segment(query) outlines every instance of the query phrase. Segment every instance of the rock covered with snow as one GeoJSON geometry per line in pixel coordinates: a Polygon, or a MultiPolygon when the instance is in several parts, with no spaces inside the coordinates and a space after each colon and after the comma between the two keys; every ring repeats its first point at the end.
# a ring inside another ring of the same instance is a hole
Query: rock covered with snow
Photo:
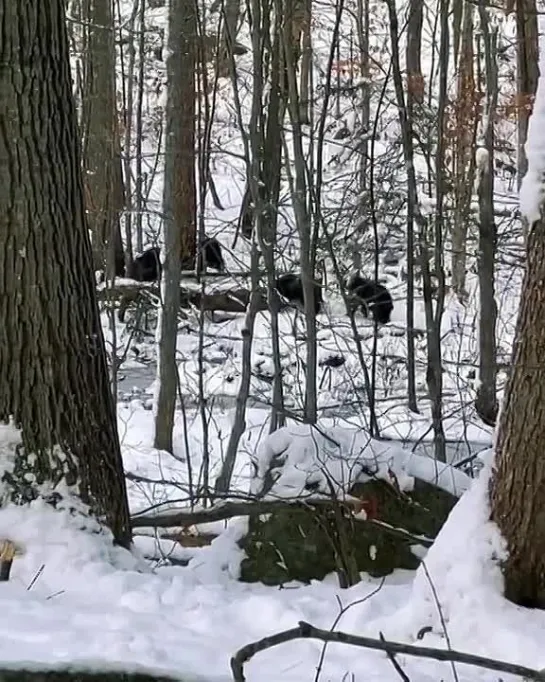
{"type": "Polygon", "coordinates": [[[402,493],[412,491],[415,477],[458,497],[468,488],[471,480],[468,476],[450,465],[438,462],[428,456],[416,455],[392,442],[373,439],[362,429],[330,428],[308,425],[297,425],[282,428],[270,435],[262,444],[253,460],[254,476],[251,485],[251,493],[262,498],[289,498],[331,496],[332,488],[338,497],[342,497],[355,483],[382,480],[396,485],[402,493]]]}

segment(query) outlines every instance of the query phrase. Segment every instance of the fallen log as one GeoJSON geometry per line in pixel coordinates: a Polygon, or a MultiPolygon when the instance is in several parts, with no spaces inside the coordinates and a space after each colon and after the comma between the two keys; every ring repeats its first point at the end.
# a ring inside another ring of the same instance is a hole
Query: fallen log
{"type": "MultiPolygon", "coordinates": [[[[242,289],[212,294],[202,294],[202,292],[181,291],[181,308],[189,308],[193,306],[200,310],[212,312],[217,311],[239,313],[244,313],[249,303],[250,297],[250,291],[242,289]]],[[[267,310],[267,305],[266,292],[258,291],[258,310],[267,310]]]]}
{"type": "MultiPolygon", "coordinates": [[[[180,290],[180,308],[187,309],[194,307],[198,310],[203,310],[209,312],[216,312],[245,313],[250,299],[250,291],[246,289],[238,289],[221,291],[213,293],[203,293],[199,291],[186,288],[182,286],[180,290]]],[[[159,298],[160,290],[156,283],[135,283],[121,284],[111,287],[101,287],[97,289],[98,300],[112,302],[119,300],[119,318],[121,322],[129,304],[139,300],[145,294],[159,298]]],[[[266,290],[262,288],[258,292],[258,310],[262,311],[267,309],[267,303],[266,290]]]]}

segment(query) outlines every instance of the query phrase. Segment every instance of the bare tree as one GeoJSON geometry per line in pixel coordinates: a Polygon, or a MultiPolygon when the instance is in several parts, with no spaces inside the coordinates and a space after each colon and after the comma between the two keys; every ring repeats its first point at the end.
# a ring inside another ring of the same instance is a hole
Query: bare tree
{"type": "Polygon", "coordinates": [[[517,33],[517,99],[518,133],[517,144],[518,148],[517,175],[519,188],[527,169],[527,161],[524,149],[527,137],[529,118],[531,114],[539,76],[538,63],[538,30],[536,0],[515,0],[515,10],[517,33]]]}
{"type": "Polygon", "coordinates": [[[173,447],[172,439],[178,378],[176,359],[177,326],[180,301],[181,256],[194,260],[196,219],[194,136],[195,118],[195,62],[197,18],[195,0],[169,0],[168,59],[167,63],[168,83],[166,114],[164,203],[165,227],[164,233],[165,239],[162,290],[162,308],[160,314],[160,337],[158,353],[158,387],[155,426],[155,447],[171,452],[173,447]]]}
{"type": "Polygon", "coordinates": [[[437,115],[437,142],[434,161],[436,206],[433,218],[433,253],[434,269],[438,284],[435,301],[432,294],[430,240],[426,229],[422,228],[419,240],[427,334],[427,365],[426,378],[430,397],[435,456],[440,461],[446,461],[446,446],[443,425],[443,389],[441,339],[441,321],[444,307],[445,287],[445,276],[443,262],[445,219],[444,203],[446,191],[445,162],[446,143],[445,126],[447,98],[447,80],[449,56],[449,18],[450,0],[440,0],[439,7],[440,38],[439,43],[439,83],[437,115]]]}
{"type": "MultiPolygon", "coordinates": [[[[134,93],[136,54],[136,42],[134,38],[140,0],[133,0],[133,7],[127,25],[130,38],[127,42],[128,62],[125,66],[122,43],[120,47],[121,59],[121,74],[125,81],[123,91],[123,119],[124,127],[123,144],[124,148],[123,163],[126,197],[126,211],[124,215],[124,229],[126,245],[126,258],[128,263],[132,262],[133,250],[133,226],[132,213],[139,202],[133,202],[132,161],[131,155],[132,151],[133,129],[134,93]]],[[[141,226],[141,222],[136,227],[137,250],[141,251],[143,244],[141,226]]],[[[140,54],[140,59],[143,60],[143,54],[140,54]]],[[[141,32],[144,26],[140,26],[141,32]]]]}
{"type": "Polygon", "coordinates": [[[453,140],[454,219],[452,230],[452,287],[459,300],[466,301],[467,295],[465,288],[467,264],[467,251],[466,244],[475,174],[475,146],[478,120],[477,111],[478,100],[474,68],[475,59],[474,48],[474,5],[468,1],[458,4],[463,4],[463,15],[460,42],[459,58],[457,64],[457,90],[455,104],[455,118],[453,140]]]}
{"type": "Polygon", "coordinates": [[[115,91],[115,51],[112,0],[86,0],[84,18],[86,25],[83,99],[83,160],[86,207],[89,225],[92,234],[95,268],[102,268],[107,262],[107,273],[111,278],[115,270],[123,272],[124,266],[124,257],[119,218],[120,212],[123,208],[124,196],[120,149],[120,140],[115,91]]]}
{"type": "Polygon", "coordinates": [[[290,157],[286,154],[286,169],[290,183],[295,218],[300,244],[301,275],[304,301],[305,319],[307,336],[306,345],[304,418],[307,423],[315,423],[317,419],[317,387],[316,378],[317,356],[316,333],[315,296],[316,238],[307,201],[309,194],[308,190],[307,167],[304,153],[300,98],[297,81],[297,62],[299,55],[299,46],[294,41],[294,36],[301,34],[297,26],[298,16],[295,11],[296,5],[301,0],[284,0],[276,3],[276,11],[282,14],[284,19],[281,34],[288,98],[288,109],[291,128],[294,170],[294,178],[292,178],[289,162],[290,157]]]}
{"type": "Polygon", "coordinates": [[[301,0],[297,4],[297,22],[293,24],[297,26],[298,35],[293,37],[300,45],[301,58],[300,61],[300,109],[299,114],[301,122],[306,125],[310,124],[310,114],[309,110],[310,104],[311,70],[312,64],[312,44],[311,33],[312,11],[312,0],[301,0]]]}
{"type": "Polygon", "coordinates": [[[482,0],[479,11],[485,59],[486,89],[486,114],[484,118],[483,145],[486,153],[480,162],[478,191],[479,199],[479,248],[478,252],[479,296],[479,384],[475,405],[476,411],[486,424],[495,424],[498,408],[496,396],[496,333],[497,307],[495,297],[495,261],[497,245],[497,235],[494,213],[494,163],[495,137],[494,122],[496,118],[498,91],[497,56],[497,30],[491,35],[488,13],[482,0]]]}
{"type": "MultiPolygon", "coordinates": [[[[143,170],[143,154],[142,143],[144,138],[143,113],[144,101],[146,56],[145,52],[146,32],[146,0],[140,0],[138,21],[139,25],[138,40],[138,54],[139,58],[135,113],[135,135],[136,139],[135,150],[135,178],[134,199],[136,244],[138,252],[143,249],[143,215],[145,203],[144,198],[145,174],[143,170]]],[[[131,159],[131,151],[129,147],[126,152],[131,159]]],[[[129,40],[133,41],[132,34],[129,40]]],[[[132,87],[132,80],[129,87],[132,87]]]]}
{"type": "Polygon", "coordinates": [[[271,432],[285,424],[283,397],[283,383],[278,320],[279,303],[276,288],[275,250],[277,241],[278,206],[281,180],[282,156],[282,129],[286,106],[283,73],[283,59],[281,47],[281,16],[273,10],[273,1],[265,0],[263,4],[263,15],[265,43],[264,48],[270,54],[270,91],[262,142],[255,146],[251,153],[259,155],[262,149],[262,159],[260,159],[262,183],[259,184],[258,190],[262,212],[257,221],[258,227],[257,236],[264,260],[267,280],[267,293],[271,324],[271,336],[274,371],[270,425],[271,432]],[[274,17],[271,27],[271,17],[274,17]]]}
{"type": "Polygon", "coordinates": [[[250,294],[245,321],[242,331],[242,371],[240,385],[236,400],[235,416],[223,464],[215,484],[215,494],[225,494],[229,489],[236,460],[238,445],[246,427],[245,416],[251,381],[251,355],[255,320],[259,307],[259,252],[257,246],[256,232],[262,240],[264,236],[260,223],[264,214],[263,205],[263,193],[260,189],[260,163],[263,151],[263,104],[265,69],[265,54],[266,42],[263,27],[264,15],[267,23],[270,16],[268,3],[264,5],[261,0],[253,0],[251,4],[251,32],[253,65],[252,82],[252,102],[248,132],[244,126],[238,82],[232,42],[228,44],[230,73],[238,122],[241,131],[246,167],[246,181],[254,211],[252,220],[256,221],[257,230],[250,230],[252,236],[250,294]]]}
{"type": "MultiPolygon", "coordinates": [[[[410,0],[406,56],[407,78],[407,111],[404,113],[399,57],[394,65],[394,74],[401,126],[404,130],[404,154],[407,167],[408,196],[407,215],[407,306],[406,310],[407,328],[407,346],[408,406],[411,411],[418,412],[416,393],[415,344],[414,300],[415,264],[415,219],[420,215],[416,208],[418,199],[415,173],[413,163],[414,152],[413,147],[413,121],[423,103],[424,95],[424,81],[421,65],[421,48],[423,17],[423,0],[410,0]]],[[[397,50],[393,42],[398,36],[397,18],[395,14],[395,6],[390,2],[390,29],[393,49],[397,50]]]]}
{"type": "Polygon", "coordinates": [[[357,0],[356,25],[360,55],[360,71],[362,78],[361,91],[361,105],[362,127],[365,132],[362,142],[361,153],[360,181],[362,196],[367,188],[368,181],[367,178],[367,169],[369,154],[369,142],[367,132],[370,126],[370,107],[371,103],[370,70],[370,56],[369,52],[370,48],[369,37],[370,32],[369,27],[370,23],[369,0],[357,0]]]}
{"type": "Polygon", "coordinates": [[[4,421],[11,417],[22,431],[22,447],[17,451],[14,471],[5,473],[12,487],[13,498],[21,503],[37,496],[42,483],[54,486],[62,481],[78,492],[94,513],[111,527],[116,541],[127,547],[131,540],[128,506],[117,430],[115,407],[109,384],[105,350],[96,297],[89,237],[85,218],[76,113],[73,99],[64,5],[63,0],[44,0],[39,3],[1,1],[2,27],[0,85],[0,158],[11,161],[0,165],[0,248],[3,255],[0,308],[3,320],[9,320],[0,333],[0,416],[4,421]]]}
{"type": "Polygon", "coordinates": [[[223,22],[220,49],[218,55],[218,72],[220,76],[225,77],[229,76],[230,72],[230,63],[238,32],[241,13],[240,0],[221,0],[223,22]]]}

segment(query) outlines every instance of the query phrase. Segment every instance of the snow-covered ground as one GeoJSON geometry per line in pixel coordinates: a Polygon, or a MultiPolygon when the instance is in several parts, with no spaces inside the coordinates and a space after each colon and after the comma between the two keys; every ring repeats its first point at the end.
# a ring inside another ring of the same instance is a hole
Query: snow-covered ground
{"type": "MultiPolygon", "coordinates": [[[[19,546],[9,583],[0,583],[0,665],[49,667],[61,664],[151,670],[187,681],[224,682],[232,679],[228,661],[239,647],[305,620],[320,628],[336,630],[441,648],[451,648],[540,668],[545,667],[545,613],[515,607],[504,600],[498,562],[505,549],[489,518],[486,492],[489,472],[486,468],[459,502],[417,573],[398,571],[383,581],[364,576],[360,585],[341,591],[334,576],[308,586],[287,585],[280,589],[236,581],[242,554],[235,543],[246,528],[242,519],[199,526],[199,531],[220,533],[209,547],[187,547],[139,529],[133,553],[111,547],[111,538],[82,516],[54,510],[37,501],[29,508],[5,507],[0,512],[0,541],[7,537],[19,546]],[[166,565],[167,556],[188,565],[166,565]],[[416,636],[425,627],[433,628],[419,641],[416,636]]],[[[117,410],[132,513],[187,504],[203,462],[202,422],[197,410],[199,376],[197,319],[191,313],[178,338],[179,371],[186,409],[177,413],[174,456],[153,449],[153,415],[146,400],[124,400],[117,410]]],[[[443,321],[445,435],[462,446],[449,454],[450,461],[461,458],[465,442],[485,446],[491,442],[491,430],[477,420],[472,407],[476,388],[478,299],[474,256],[468,262],[468,300],[464,306],[449,294],[443,321]]],[[[405,287],[402,261],[380,271],[394,297],[393,322],[379,331],[376,381],[378,419],[383,436],[413,442],[431,439],[429,411],[425,398],[425,336],[417,338],[417,380],[422,414],[414,415],[406,407],[405,287]]],[[[327,280],[325,312],[318,316],[320,426],[326,429],[343,429],[347,439],[367,423],[363,376],[350,326],[335,283],[327,280]],[[322,365],[330,356],[343,356],[345,364],[335,369],[322,365]]],[[[337,644],[328,644],[322,664],[323,647],[318,641],[295,641],[257,655],[246,668],[248,682],[323,682],[396,680],[400,677],[384,654],[337,644]]],[[[249,245],[242,239],[231,249],[244,186],[242,147],[228,82],[219,87],[211,169],[224,211],[206,205],[206,230],[222,241],[228,271],[241,271],[249,266],[249,245]]],[[[204,323],[204,393],[213,409],[208,424],[212,481],[219,468],[232,426],[234,400],[240,383],[242,318],[204,323]]],[[[233,479],[234,490],[249,492],[251,461],[257,452],[267,452],[268,415],[265,407],[270,400],[270,321],[260,312],[255,325],[251,398],[233,479]]],[[[520,227],[509,217],[517,198],[498,176],[496,206],[506,214],[498,219],[501,247],[497,276],[499,360],[506,363],[511,348],[522,274],[520,227]]],[[[340,98],[340,117],[330,111],[325,149],[327,190],[323,208],[339,214],[339,243],[352,226],[343,212],[356,161],[347,146],[333,140],[335,129],[345,124],[353,130],[358,123],[353,102],[340,98]]],[[[148,57],[146,74],[144,166],[150,177],[147,206],[151,240],[157,230],[162,194],[162,164],[157,132],[164,99],[164,62],[148,57]]],[[[120,355],[130,346],[122,371],[130,376],[120,390],[129,394],[132,380],[143,388],[153,383],[154,340],[134,342],[127,327],[116,323],[115,337],[104,315],[106,343],[120,355]]],[[[294,313],[281,314],[281,347],[287,407],[295,412],[302,405],[304,345],[294,332],[294,313]]],[[[412,682],[448,680],[497,682],[514,678],[465,666],[400,656],[396,659],[412,682]]],[[[399,137],[396,107],[385,107],[375,151],[378,167],[384,158],[397,159],[399,173],[383,179],[386,199],[378,208],[382,228],[390,221],[389,204],[405,184],[396,141],[399,137]]],[[[333,6],[316,4],[313,29],[315,82],[319,82],[334,18],[333,6]]],[[[293,216],[289,201],[280,211],[278,269],[296,269],[297,252],[293,216]]],[[[378,10],[373,25],[374,74],[379,84],[384,73],[379,64],[388,60],[388,25],[378,10]]],[[[523,208],[529,216],[535,215],[542,149],[529,156],[532,175],[526,183],[523,208]]],[[[165,8],[148,8],[146,17],[152,43],[165,27],[165,8]]],[[[371,357],[373,342],[371,325],[358,319],[365,359],[371,357]]],[[[10,428],[0,427],[0,462],[18,437],[10,428]]],[[[341,36],[340,57],[351,57],[353,34],[348,26],[341,36]]],[[[425,330],[423,302],[417,294],[415,324],[417,331],[425,330]]],[[[241,80],[241,100],[246,117],[252,92],[241,80]]],[[[239,59],[241,79],[251,72],[251,55],[239,59]]],[[[125,24],[133,8],[121,2],[121,24],[125,24]]],[[[417,171],[427,174],[422,158],[416,158],[417,171]]],[[[422,49],[424,62],[430,57],[430,44],[422,49]]],[[[408,468],[421,460],[407,457],[408,468]]]]}
{"type": "MultiPolygon", "coordinates": [[[[236,582],[241,554],[235,543],[245,527],[236,519],[210,546],[187,551],[188,566],[170,566],[145,560],[152,538],[137,538],[134,553],[111,547],[111,537],[82,516],[54,510],[38,500],[30,508],[8,507],[0,511],[0,538],[9,537],[18,547],[10,581],[0,584],[0,666],[44,667],[67,664],[93,669],[108,668],[155,671],[186,681],[223,682],[231,680],[229,658],[243,645],[306,621],[318,627],[375,637],[381,632],[390,640],[474,653],[539,669],[545,666],[545,613],[518,608],[506,602],[501,595],[502,581],[497,562],[505,553],[495,526],[488,522],[487,489],[489,469],[485,469],[457,505],[416,575],[400,570],[383,581],[364,577],[360,585],[341,591],[334,576],[307,586],[288,584],[281,589],[236,582]],[[420,642],[416,637],[423,628],[431,628],[420,642]]],[[[298,640],[257,655],[245,668],[248,682],[312,682],[324,648],[320,642],[298,640]]],[[[319,680],[397,680],[398,674],[384,654],[338,644],[328,644],[319,680]]],[[[455,679],[451,664],[401,656],[396,658],[411,681],[430,682],[455,679]]],[[[457,663],[458,681],[498,681],[500,675],[457,663]]],[[[17,440],[11,429],[1,428],[3,452],[17,440]]],[[[174,473],[148,466],[147,475],[168,478],[174,473]]],[[[133,487],[130,492],[132,506],[142,505],[133,487]]],[[[126,449],[126,462],[132,462],[131,451],[126,449]]],[[[515,678],[501,674],[503,681],[515,678]]]]}

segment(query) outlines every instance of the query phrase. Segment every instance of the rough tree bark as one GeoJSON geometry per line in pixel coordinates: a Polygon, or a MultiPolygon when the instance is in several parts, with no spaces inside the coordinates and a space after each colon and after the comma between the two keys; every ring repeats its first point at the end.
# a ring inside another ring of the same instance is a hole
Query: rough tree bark
{"type": "MultiPolygon", "coordinates": [[[[505,596],[510,600],[525,607],[545,608],[545,497],[542,492],[545,486],[545,460],[543,456],[543,443],[545,439],[545,333],[545,287],[545,203],[542,198],[544,187],[532,187],[537,180],[543,184],[543,165],[539,153],[533,157],[529,184],[524,193],[540,191],[541,202],[537,215],[529,216],[526,270],[523,282],[509,374],[498,425],[495,451],[495,468],[490,486],[491,517],[498,525],[507,542],[508,556],[503,567],[505,582],[505,596]]],[[[545,110],[545,104],[542,89],[545,85],[543,73],[537,91],[536,106],[537,120],[530,120],[530,128],[536,125],[537,130],[532,132],[532,136],[537,142],[545,110]]]]}
{"type": "Polygon", "coordinates": [[[543,456],[543,443],[545,439],[545,336],[545,292],[543,286],[545,279],[545,221],[542,213],[542,219],[531,227],[528,242],[527,269],[523,284],[511,363],[512,369],[508,380],[499,423],[496,446],[496,467],[491,484],[492,519],[497,523],[508,545],[509,555],[504,566],[505,596],[515,603],[529,607],[545,608],[545,498],[541,492],[545,485],[545,460],[543,456]]]}
{"type": "Polygon", "coordinates": [[[124,256],[119,217],[124,201],[120,148],[120,140],[115,92],[115,44],[111,0],[88,0],[84,19],[87,23],[86,47],[84,64],[83,111],[83,161],[86,209],[89,228],[91,231],[95,268],[105,268],[109,277],[113,276],[114,268],[119,272],[124,270],[124,256]]]}
{"type": "Polygon", "coordinates": [[[178,313],[180,302],[180,291],[181,255],[194,262],[196,217],[194,138],[195,114],[195,60],[197,19],[195,0],[170,0],[169,15],[167,72],[168,76],[168,88],[166,110],[165,149],[165,166],[163,208],[165,219],[165,230],[164,263],[162,279],[162,307],[160,311],[158,333],[158,385],[155,421],[155,447],[171,452],[178,378],[176,352],[178,313]]]}
{"type": "Polygon", "coordinates": [[[129,515],[113,398],[110,390],[104,343],[96,297],[90,243],[84,212],[80,152],[71,76],[63,0],[43,0],[39,3],[5,0],[0,3],[0,122],[0,252],[3,258],[0,279],[0,315],[10,323],[0,326],[0,418],[5,420],[12,416],[22,432],[22,446],[16,454],[15,468],[10,478],[14,499],[22,503],[37,496],[40,483],[54,485],[62,480],[73,487],[96,515],[106,521],[118,542],[128,547],[131,539],[129,515]]]}
{"type": "Polygon", "coordinates": [[[497,417],[498,405],[496,397],[496,333],[497,307],[495,297],[495,261],[497,245],[497,234],[494,217],[494,159],[495,137],[494,123],[496,116],[498,89],[496,37],[498,33],[491,34],[488,15],[484,5],[484,0],[480,1],[479,11],[485,57],[486,88],[487,92],[486,122],[483,143],[487,153],[483,161],[483,167],[478,169],[479,175],[478,195],[479,201],[479,238],[478,265],[480,309],[479,322],[479,384],[475,404],[476,412],[486,424],[494,425],[497,417]]]}

